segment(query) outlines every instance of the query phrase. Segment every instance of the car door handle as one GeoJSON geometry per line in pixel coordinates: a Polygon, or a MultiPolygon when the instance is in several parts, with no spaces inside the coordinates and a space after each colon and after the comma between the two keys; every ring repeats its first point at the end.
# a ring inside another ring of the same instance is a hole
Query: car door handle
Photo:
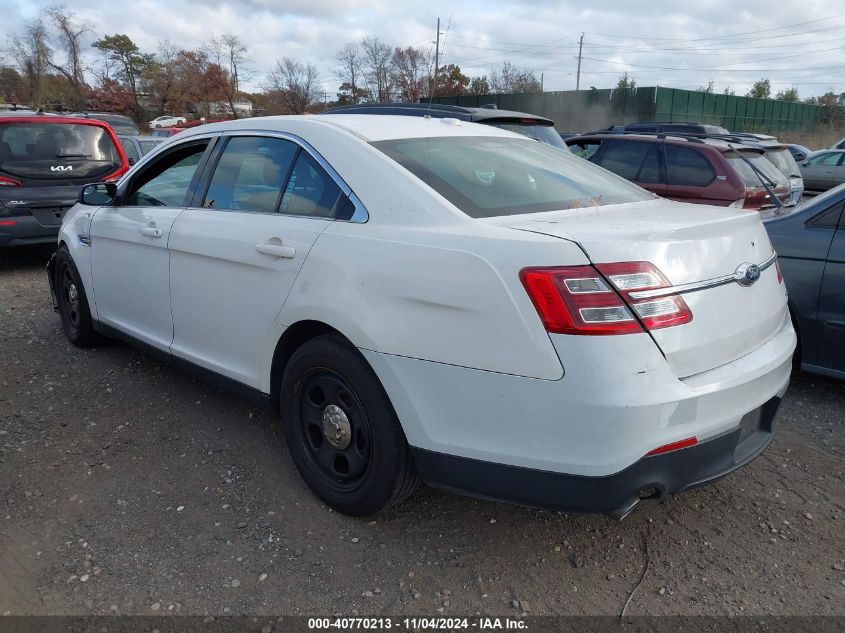
{"type": "Polygon", "coordinates": [[[150,226],[140,227],[139,232],[143,235],[148,237],[157,238],[162,237],[163,233],[161,229],[154,227],[150,226]]]}
{"type": "Polygon", "coordinates": [[[255,250],[260,253],[280,258],[286,258],[291,259],[295,257],[296,252],[295,248],[288,246],[284,246],[280,244],[269,243],[255,244],[255,250]]]}

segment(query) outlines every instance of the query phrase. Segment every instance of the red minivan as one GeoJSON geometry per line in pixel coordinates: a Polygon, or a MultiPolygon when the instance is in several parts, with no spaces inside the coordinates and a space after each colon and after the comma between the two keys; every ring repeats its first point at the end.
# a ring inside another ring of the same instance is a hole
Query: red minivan
{"type": "Polygon", "coordinates": [[[33,113],[0,113],[0,247],[49,243],[55,243],[64,214],[77,200],[81,186],[92,183],[117,181],[129,168],[128,160],[112,128],[102,121],[33,113]]]}
{"type": "Polygon", "coordinates": [[[766,186],[773,191],[783,205],[790,204],[789,184],[784,176],[765,156],[762,150],[722,140],[665,135],[609,134],[596,134],[570,138],[565,141],[570,151],[615,173],[660,196],[683,202],[737,207],[752,210],[766,210],[775,207],[766,186]]]}

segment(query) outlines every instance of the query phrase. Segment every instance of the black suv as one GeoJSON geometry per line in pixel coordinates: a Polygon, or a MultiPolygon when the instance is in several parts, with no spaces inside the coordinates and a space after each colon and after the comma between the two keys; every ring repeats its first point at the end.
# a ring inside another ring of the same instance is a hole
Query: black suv
{"type": "Polygon", "coordinates": [[[518,133],[535,139],[561,149],[567,149],[560,135],[556,131],[552,120],[531,114],[513,111],[501,110],[494,107],[468,107],[440,104],[416,103],[369,103],[336,107],[325,111],[320,114],[367,114],[396,115],[441,118],[450,118],[490,125],[518,133]]]}

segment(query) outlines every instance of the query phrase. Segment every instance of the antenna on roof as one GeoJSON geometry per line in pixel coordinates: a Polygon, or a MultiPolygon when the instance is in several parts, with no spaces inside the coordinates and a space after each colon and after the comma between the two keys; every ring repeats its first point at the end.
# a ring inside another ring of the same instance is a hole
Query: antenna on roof
{"type": "MultiPolygon", "coordinates": [[[[437,21],[437,31],[435,43],[436,47],[435,54],[435,64],[432,84],[430,90],[428,106],[425,117],[430,117],[430,112],[437,87],[438,74],[440,62],[440,19],[438,16],[437,21]]],[[[447,28],[444,37],[444,50],[451,23],[452,16],[451,13],[447,24],[447,28]]]]}

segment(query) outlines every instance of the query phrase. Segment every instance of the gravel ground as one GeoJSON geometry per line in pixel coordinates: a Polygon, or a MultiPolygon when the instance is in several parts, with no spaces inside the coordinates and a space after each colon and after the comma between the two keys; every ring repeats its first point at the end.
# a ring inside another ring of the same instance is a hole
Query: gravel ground
{"type": "Polygon", "coordinates": [[[470,499],[426,489],[398,508],[371,521],[348,518],[329,510],[306,490],[287,454],[277,420],[123,344],[113,342],[89,351],[70,346],[51,307],[43,268],[49,250],[0,252],[0,613],[23,614],[438,614],[618,614],[646,569],[644,580],[627,608],[627,614],[845,614],[845,383],[797,374],[783,408],[778,435],[767,452],[748,467],[711,486],[668,499],[643,503],[622,523],[600,516],[566,515],[470,499]]]}

